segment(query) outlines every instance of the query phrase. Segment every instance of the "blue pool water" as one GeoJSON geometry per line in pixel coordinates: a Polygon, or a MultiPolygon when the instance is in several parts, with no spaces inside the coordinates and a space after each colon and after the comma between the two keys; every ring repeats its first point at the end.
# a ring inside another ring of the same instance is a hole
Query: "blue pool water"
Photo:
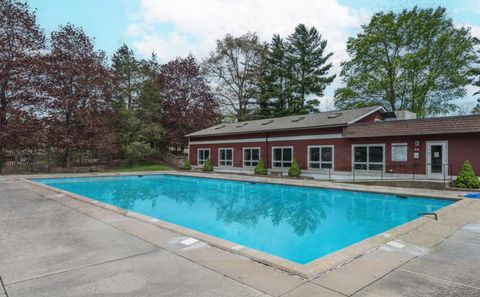
{"type": "Polygon", "coordinates": [[[397,196],[325,189],[234,181],[206,178],[184,177],[168,175],[147,175],[142,177],[134,176],[82,178],[36,179],[35,181],[159,219],[221,238],[302,264],[306,263],[417,218],[417,213],[434,211],[454,202],[450,200],[430,199],[413,197],[403,198],[397,196]]]}

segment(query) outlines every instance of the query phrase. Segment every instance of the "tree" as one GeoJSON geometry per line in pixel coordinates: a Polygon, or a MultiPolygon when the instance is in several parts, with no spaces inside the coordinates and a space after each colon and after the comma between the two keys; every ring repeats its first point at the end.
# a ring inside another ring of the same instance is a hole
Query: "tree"
{"type": "Polygon", "coordinates": [[[141,80],[140,62],[136,60],[133,51],[124,43],[115,53],[112,58],[112,69],[115,88],[115,98],[119,105],[123,106],[128,110],[134,109],[137,100],[139,87],[141,80]]]}
{"type": "Polygon", "coordinates": [[[38,117],[38,109],[41,99],[37,91],[41,66],[38,62],[38,57],[45,46],[45,37],[43,32],[36,22],[36,14],[32,12],[27,4],[13,0],[1,0],[0,5],[0,172],[2,167],[6,149],[35,148],[44,145],[44,131],[42,127],[42,123],[38,117]]]}
{"type": "Polygon", "coordinates": [[[323,39],[315,27],[308,28],[303,24],[299,24],[295,29],[294,33],[287,38],[288,45],[287,50],[287,62],[290,66],[291,76],[291,80],[289,88],[292,93],[289,109],[291,114],[299,114],[318,111],[317,107],[320,101],[316,100],[307,100],[312,95],[323,97],[326,86],[333,82],[335,75],[329,77],[328,73],[333,65],[327,62],[334,53],[325,53],[325,49],[327,45],[327,41],[323,39]]]}
{"type": "Polygon", "coordinates": [[[291,67],[287,60],[287,56],[286,49],[287,45],[280,35],[274,35],[271,42],[268,46],[268,51],[266,51],[262,57],[262,63],[260,67],[260,71],[261,75],[259,81],[261,92],[258,103],[259,107],[259,117],[264,118],[289,115],[290,113],[289,102],[292,95],[289,89],[289,83],[291,79],[291,67]]]}
{"type": "Polygon", "coordinates": [[[158,77],[158,81],[162,99],[162,125],[166,131],[167,144],[172,145],[186,145],[185,135],[194,131],[208,127],[218,122],[220,118],[219,106],[212,93],[205,77],[202,73],[199,65],[194,56],[190,55],[185,58],[178,58],[160,67],[160,71],[158,77]]]}
{"type": "Polygon", "coordinates": [[[137,60],[133,52],[125,44],[117,50],[112,59],[112,71],[114,75],[114,95],[113,107],[115,111],[115,116],[111,123],[117,132],[119,137],[119,142],[123,153],[127,154],[128,147],[134,142],[142,143],[151,147],[157,150],[163,145],[164,137],[164,131],[161,125],[161,118],[162,114],[160,90],[156,78],[158,74],[159,68],[156,56],[153,54],[149,60],[137,60]]]}
{"type": "Polygon", "coordinates": [[[105,64],[105,54],[100,51],[95,51],[92,41],[81,28],[68,24],[51,33],[51,51],[45,58],[46,71],[43,89],[47,96],[46,107],[46,114],[48,123],[51,145],[64,150],[66,166],[70,166],[72,153],[76,151],[83,152],[88,150],[92,151],[113,152],[116,147],[116,134],[107,125],[107,120],[110,116],[110,101],[111,95],[110,84],[111,78],[110,73],[105,64]]]}
{"type": "MultiPolygon", "coordinates": [[[[471,70],[471,74],[473,77],[471,81],[472,85],[478,87],[480,87],[480,67],[478,67],[478,66],[480,63],[480,57],[478,60],[477,58],[476,65],[477,67],[475,67],[471,70]]],[[[480,116],[480,98],[478,99],[477,100],[477,105],[475,106],[471,112],[473,113],[471,114],[479,114],[480,116]]],[[[474,93],[474,96],[480,94],[480,91],[478,91],[474,93]]],[[[480,51],[478,52],[479,54],[480,52],[480,51]]]]}
{"type": "Polygon", "coordinates": [[[473,114],[480,115],[480,99],[477,99],[478,104],[477,102],[477,104],[472,111],[473,114]]]}
{"type": "Polygon", "coordinates": [[[259,95],[258,81],[259,77],[258,66],[260,64],[262,52],[265,50],[265,46],[260,43],[256,34],[252,33],[248,33],[239,37],[234,37],[231,35],[227,35],[221,40],[218,39],[216,49],[204,63],[205,67],[214,87],[214,92],[217,99],[228,112],[233,112],[237,120],[241,121],[249,119],[253,114],[259,95]]]}
{"type": "Polygon", "coordinates": [[[139,129],[137,132],[137,136],[138,140],[148,143],[154,148],[158,150],[161,146],[166,144],[165,133],[166,133],[162,125],[163,111],[163,101],[161,97],[161,90],[157,79],[160,69],[160,67],[157,61],[156,55],[152,54],[151,60],[144,60],[140,61],[143,80],[139,88],[138,106],[135,114],[139,122],[139,129]]]}
{"type": "Polygon", "coordinates": [[[328,42],[322,39],[316,27],[307,28],[304,24],[299,24],[291,35],[285,40],[278,35],[274,35],[266,53],[263,58],[263,62],[259,68],[261,75],[260,82],[261,94],[258,104],[260,108],[258,117],[274,117],[309,113],[318,111],[319,100],[311,98],[315,96],[323,97],[325,88],[334,80],[335,75],[329,77],[328,73],[333,65],[328,62],[333,53],[324,53],[328,42]]]}
{"type": "Polygon", "coordinates": [[[341,108],[349,108],[381,104],[390,111],[404,109],[417,113],[419,117],[450,112],[457,108],[452,101],[465,95],[465,86],[468,82],[467,75],[471,64],[475,57],[474,48],[475,41],[467,28],[455,28],[452,20],[448,18],[444,8],[422,9],[416,7],[399,13],[389,12],[379,12],[372,17],[368,25],[363,25],[361,32],[347,41],[347,51],[352,60],[342,63],[341,75],[346,86],[335,91],[335,104],[341,108]]]}

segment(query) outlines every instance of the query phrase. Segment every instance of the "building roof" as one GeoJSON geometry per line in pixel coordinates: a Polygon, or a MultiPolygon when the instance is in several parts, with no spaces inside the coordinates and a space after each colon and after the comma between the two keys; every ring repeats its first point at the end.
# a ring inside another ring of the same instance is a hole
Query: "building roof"
{"type": "Polygon", "coordinates": [[[346,127],[343,132],[343,136],[348,138],[367,137],[392,136],[421,135],[443,134],[466,133],[475,133],[480,132],[480,115],[475,115],[473,116],[458,116],[431,118],[408,120],[398,120],[378,122],[358,123],[346,127]]]}
{"type": "Polygon", "coordinates": [[[383,107],[379,106],[370,107],[348,110],[334,111],[283,117],[266,119],[231,123],[224,123],[211,127],[186,135],[187,137],[204,136],[211,136],[233,134],[240,134],[283,130],[290,130],[344,126],[351,124],[379,110],[384,111],[383,107]]]}

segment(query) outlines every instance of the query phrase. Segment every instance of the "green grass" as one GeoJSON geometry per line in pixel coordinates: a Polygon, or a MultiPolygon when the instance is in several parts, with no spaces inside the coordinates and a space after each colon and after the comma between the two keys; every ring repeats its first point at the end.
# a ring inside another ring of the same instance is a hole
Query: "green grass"
{"type": "Polygon", "coordinates": [[[144,171],[157,171],[174,170],[174,168],[161,164],[125,164],[127,165],[122,165],[117,167],[105,169],[105,171],[110,172],[123,172],[144,171]]]}

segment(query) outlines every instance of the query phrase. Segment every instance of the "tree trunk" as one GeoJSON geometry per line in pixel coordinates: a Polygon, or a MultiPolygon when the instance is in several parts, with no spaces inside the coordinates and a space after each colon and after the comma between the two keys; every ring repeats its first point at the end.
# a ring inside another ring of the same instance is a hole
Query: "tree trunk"
{"type": "Polygon", "coordinates": [[[65,151],[64,160],[65,160],[65,164],[66,168],[70,169],[71,167],[71,154],[70,149],[68,146],[65,151]]]}
{"type": "Polygon", "coordinates": [[[0,147],[0,173],[1,175],[6,165],[6,155],[3,147],[0,147]]]}

